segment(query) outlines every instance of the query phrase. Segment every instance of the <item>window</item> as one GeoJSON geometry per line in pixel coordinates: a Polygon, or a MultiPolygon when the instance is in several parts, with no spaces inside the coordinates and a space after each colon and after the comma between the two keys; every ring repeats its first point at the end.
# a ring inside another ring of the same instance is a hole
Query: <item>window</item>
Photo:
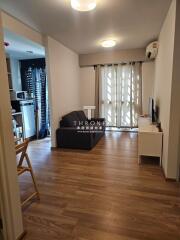
{"type": "Polygon", "coordinates": [[[138,116],[141,112],[141,105],[142,100],[141,87],[141,63],[131,63],[133,64],[115,65],[110,66],[108,65],[101,67],[100,88],[100,112],[101,116],[106,118],[106,122],[107,126],[122,127],[137,127],[137,122],[138,116]]]}

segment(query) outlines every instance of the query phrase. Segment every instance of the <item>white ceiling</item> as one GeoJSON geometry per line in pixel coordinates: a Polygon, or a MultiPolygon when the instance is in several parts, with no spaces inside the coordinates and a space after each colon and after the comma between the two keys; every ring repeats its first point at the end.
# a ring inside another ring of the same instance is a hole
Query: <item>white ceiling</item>
{"type": "Polygon", "coordinates": [[[10,44],[8,45],[10,46],[5,47],[5,50],[7,54],[17,59],[30,59],[41,58],[45,57],[45,51],[44,47],[33,42],[27,39],[13,33],[5,29],[4,30],[4,41],[10,44]],[[33,53],[28,53],[27,51],[31,51],[33,53]]]}
{"type": "Polygon", "coordinates": [[[107,38],[113,38],[117,40],[117,49],[127,49],[144,47],[151,41],[157,38],[161,27],[169,7],[171,0],[97,0],[97,8],[90,12],[79,12],[72,9],[70,5],[70,0],[0,0],[0,7],[12,15],[39,31],[49,35],[62,42],[66,46],[74,50],[78,53],[89,53],[101,51],[105,51],[100,46],[101,41],[107,38]]]}

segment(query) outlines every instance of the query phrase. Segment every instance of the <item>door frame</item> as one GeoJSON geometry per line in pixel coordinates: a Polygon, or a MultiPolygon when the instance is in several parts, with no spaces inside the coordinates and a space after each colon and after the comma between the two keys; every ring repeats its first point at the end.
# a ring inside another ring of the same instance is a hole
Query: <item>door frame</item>
{"type": "Polygon", "coordinates": [[[9,89],[8,82],[8,76],[7,72],[6,59],[4,47],[4,42],[2,20],[2,11],[0,11],[0,53],[1,57],[0,64],[0,117],[0,191],[1,191],[0,195],[1,213],[2,211],[3,228],[4,240],[14,240],[19,239],[22,235],[24,231],[23,226],[22,216],[22,212],[20,200],[20,196],[18,180],[17,172],[16,159],[14,140],[12,128],[11,109],[9,89]]]}

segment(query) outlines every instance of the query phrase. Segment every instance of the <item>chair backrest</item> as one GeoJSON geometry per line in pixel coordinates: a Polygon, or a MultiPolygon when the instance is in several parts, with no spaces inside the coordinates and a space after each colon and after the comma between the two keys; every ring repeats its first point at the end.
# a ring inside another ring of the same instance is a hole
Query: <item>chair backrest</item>
{"type": "Polygon", "coordinates": [[[16,154],[16,155],[21,154],[19,153],[25,154],[29,143],[29,141],[27,138],[24,142],[15,146],[16,154]]]}

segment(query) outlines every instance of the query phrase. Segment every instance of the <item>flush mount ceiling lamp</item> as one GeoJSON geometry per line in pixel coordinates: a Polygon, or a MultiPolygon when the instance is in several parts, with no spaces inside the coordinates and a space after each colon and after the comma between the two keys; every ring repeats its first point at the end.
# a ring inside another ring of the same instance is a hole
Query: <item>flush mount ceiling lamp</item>
{"type": "Polygon", "coordinates": [[[81,12],[89,11],[93,10],[96,6],[96,0],[71,0],[71,4],[72,8],[78,11],[83,11],[81,12]]]}
{"type": "Polygon", "coordinates": [[[107,48],[111,48],[115,46],[116,45],[116,41],[111,39],[107,40],[105,40],[101,42],[102,47],[107,48]]]}

